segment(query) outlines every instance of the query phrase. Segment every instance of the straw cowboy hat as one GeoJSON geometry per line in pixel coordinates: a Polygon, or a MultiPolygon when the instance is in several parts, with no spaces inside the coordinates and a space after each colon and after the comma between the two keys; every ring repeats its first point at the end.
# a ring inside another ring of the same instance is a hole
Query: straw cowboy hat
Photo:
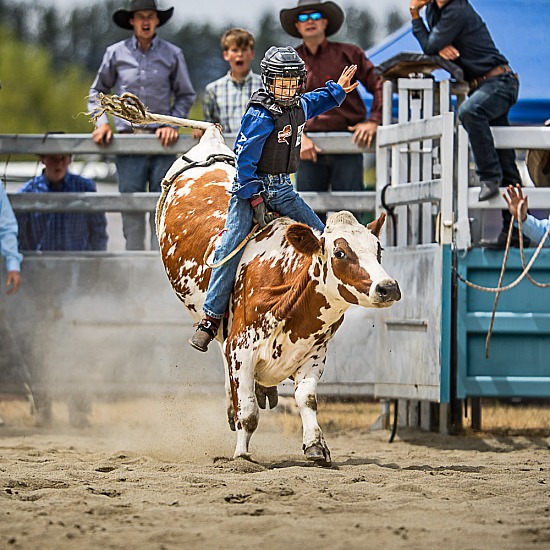
{"type": "Polygon", "coordinates": [[[173,7],[166,10],[159,10],[155,0],[131,0],[129,10],[121,9],[114,12],[112,18],[116,25],[124,29],[133,30],[130,20],[136,11],[147,10],[152,10],[156,11],[160,22],[158,26],[164,25],[172,16],[174,9],[173,7]]]}
{"type": "MultiPolygon", "coordinates": [[[[526,163],[529,175],[536,187],[550,187],[550,150],[532,149],[534,150],[528,150],[526,156],[526,163]]],[[[550,126],[550,119],[545,122],[545,126],[550,126]]]]}
{"type": "Polygon", "coordinates": [[[318,0],[298,0],[298,4],[296,8],[284,9],[280,11],[280,21],[283,28],[289,35],[298,38],[302,38],[298,32],[295,25],[297,16],[304,11],[317,11],[321,12],[328,22],[325,32],[325,36],[330,36],[336,33],[343,24],[345,17],[344,13],[340,7],[335,3],[331,1],[322,2],[318,0]]]}

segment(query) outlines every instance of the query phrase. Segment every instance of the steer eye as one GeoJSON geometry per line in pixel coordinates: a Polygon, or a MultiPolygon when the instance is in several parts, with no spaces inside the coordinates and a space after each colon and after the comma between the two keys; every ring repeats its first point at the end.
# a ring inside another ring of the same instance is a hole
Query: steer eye
{"type": "Polygon", "coordinates": [[[344,259],[346,256],[345,252],[341,249],[336,249],[334,255],[336,259],[344,259]]]}

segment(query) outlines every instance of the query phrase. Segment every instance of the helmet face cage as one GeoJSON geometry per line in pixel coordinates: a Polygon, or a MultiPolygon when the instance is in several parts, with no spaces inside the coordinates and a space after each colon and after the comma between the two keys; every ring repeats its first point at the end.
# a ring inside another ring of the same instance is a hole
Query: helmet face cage
{"type": "Polygon", "coordinates": [[[271,47],[266,53],[260,64],[262,81],[266,90],[275,100],[279,105],[288,106],[295,104],[303,92],[305,88],[307,77],[307,72],[305,68],[305,64],[292,47],[271,47]]]}

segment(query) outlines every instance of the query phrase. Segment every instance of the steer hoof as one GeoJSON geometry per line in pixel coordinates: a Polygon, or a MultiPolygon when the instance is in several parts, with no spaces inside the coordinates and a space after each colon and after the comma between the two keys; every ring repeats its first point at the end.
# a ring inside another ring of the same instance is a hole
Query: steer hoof
{"type": "Polygon", "coordinates": [[[228,419],[228,423],[231,431],[236,431],[236,427],[234,417],[232,411],[230,412],[228,412],[227,419],[228,419]]]}
{"type": "Polygon", "coordinates": [[[272,409],[276,407],[278,402],[278,391],[276,386],[270,387],[266,387],[261,385],[256,382],[255,385],[255,393],[258,405],[262,409],[266,409],[266,401],[269,405],[269,408],[272,409]]]}
{"type": "Polygon", "coordinates": [[[315,462],[318,465],[324,467],[331,467],[332,465],[330,454],[328,450],[321,445],[317,443],[313,443],[308,447],[304,449],[304,453],[307,460],[315,462]]]}

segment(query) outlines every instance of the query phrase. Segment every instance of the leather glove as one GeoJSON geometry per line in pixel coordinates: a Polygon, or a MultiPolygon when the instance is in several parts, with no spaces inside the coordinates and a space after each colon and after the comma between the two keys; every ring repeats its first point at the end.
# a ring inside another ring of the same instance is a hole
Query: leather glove
{"type": "Polygon", "coordinates": [[[254,219],[260,226],[260,228],[266,227],[270,222],[274,220],[278,215],[274,212],[268,211],[266,204],[261,194],[258,194],[253,196],[250,200],[251,207],[253,208],[253,215],[254,219]]]}

